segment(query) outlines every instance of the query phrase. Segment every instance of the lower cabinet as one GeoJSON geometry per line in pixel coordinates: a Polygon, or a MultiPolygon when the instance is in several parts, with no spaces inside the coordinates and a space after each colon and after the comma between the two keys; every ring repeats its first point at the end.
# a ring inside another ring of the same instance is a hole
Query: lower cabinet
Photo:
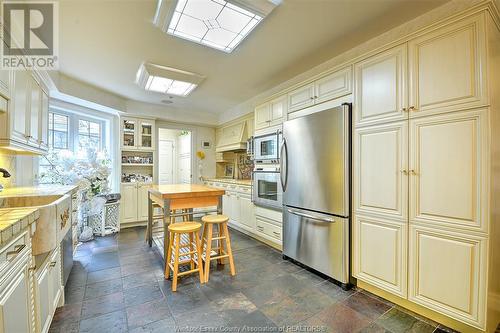
{"type": "Polygon", "coordinates": [[[353,253],[353,270],[356,277],[385,290],[388,290],[397,295],[405,298],[407,294],[406,273],[406,261],[407,227],[405,223],[372,217],[354,216],[353,223],[354,232],[353,233],[354,240],[353,253]]]}
{"type": "Polygon", "coordinates": [[[410,229],[409,244],[409,299],[416,303],[448,315],[474,326],[483,326],[484,322],[486,286],[487,246],[486,238],[455,231],[443,230],[433,227],[411,225],[410,229]]]}
{"type": "Polygon", "coordinates": [[[229,184],[215,181],[205,182],[205,185],[224,189],[226,192],[222,199],[223,209],[223,214],[229,217],[229,225],[249,235],[269,242],[269,244],[279,247],[282,241],[282,212],[280,211],[263,208],[254,205],[251,198],[251,186],[229,184]]]}
{"type": "Polygon", "coordinates": [[[61,262],[60,249],[59,247],[51,253],[44,262],[37,270],[35,274],[35,283],[36,317],[36,331],[43,333],[48,332],[55,311],[60,301],[63,290],[61,274],[61,262]]]}
{"type": "Polygon", "coordinates": [[[29,273],[29,266],[31,255],[30,249],[22,258],[14,264],[15,267],[7,272],[2,277],[0,293],[0,332],[18,332],[22,333],[31,331],[32,323],[31,312],[31,295],[29,273]]]}
{"type": "Polygon", "coordinates": [[[121,223],[134,223],[147,221],[148,217],[148,191],[152,185],[148,183],[122,183],[121,186],[121,218],[121,223]]]}

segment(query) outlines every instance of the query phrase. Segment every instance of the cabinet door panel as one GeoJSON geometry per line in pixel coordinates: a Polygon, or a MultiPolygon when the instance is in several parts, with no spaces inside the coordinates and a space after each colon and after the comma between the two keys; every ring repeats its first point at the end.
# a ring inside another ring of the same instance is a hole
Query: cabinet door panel
{"type": "Polygon", "coordinates": [[[229,200],[231,207],[231,214],[230,218],[232,222],[239,224],[240,218],[240,207],[239,202],[240,200],[238,196],[234,194],[231,194],[230,196],[230,200],[229,200]]]}
{"type": "Polygon", "coordinates": [[[408,179],[406,174],[402,172],[407,168],[407,122],[400,122],[387,125],[380,125],[356,129],[354,134],[353,157],[354,172],[353,187],[354,208],[357,213],[364,214],[379,214],[405,222],[407,219],[408,189],[408,179]]]}
{"type": "Polygon", "coordinates": [[[29,315],[31,312],[28,304],[30,297],[28,281],[27,274],[26,276],[27,269],[23,269],[15,275],[0,295],[0,331],[5,333],[12,332],[30,332],[30,322],[29,315]]]}
{"type": "Polygon", "coordinates": [[[255,108],[255,128],[256,130],[268,127],[270,122],[271,122],[270,107],[270,103],[266,103],[255,108]]]}
{"type": "Polygon", "coordinates": [[[402,109],[406,107],[407,98],[406,91],[406,82],[407,78],[406,69],[406,44],[399,46],[367,59],[355,65],[356,88],[356,102],[354,106],[354,116],[355,126],[359,126],[383,122],[407,119],[408,114],[402,109]]]}
{"type": "Polygon", "coordinates": [[[283,96],[270,102],[270,113],[271,119],[270,125],[272,126],[277,125],[282,123],[284,115],[286,114],[287,99],[286,96],[283,96]]]}
{"type": "Polygon", "coordinates": [[[49,270],[50,290],[51,311],[53,311],[57,308],[62,291],[61,265],[61,259],[59,249],[56,250],[52,258],[51,263],[49,270]]]}
{"type": "Polygon", "coordinates": [[[410,168],[415,170],[410,179],[410,223],[425,223],[433,225],[446,225],[453,228],[458,227],[467,229],[487,231],[487,198],[482,196],[488,187],[486,175],[487,171],[487,125],[487,110],[454,113],[445,115],[415,119],[410,121],[410,168]]]}
{"type": "Polygon", "coordinates": [[[315,103],[319,103],[334,99],[352,93],[352,69],[353,68],[349,67],[333,73],[315,82],[315,103]]]}
{"type": "Polygon", "coordinates": [[[45,150],[49,149],[48,148],[48,129],[49,97],[46,92],[42,90],[41,93],[41,100],[40,123],[40,147],[45,150]]]}
{"type": "Polygon", "coordinates": [[[240,220],[239,222],[243,225],[253,230],[255,227],[255,215],[253,203],[249,197],[241,196],[240,199],[240,220]]]}
{"type": "Polygon", "coordinates": [[[15,73],[15,82],[13,94],[13,110],[11,127],[12,125],[12,138],[20,142],[25,143],[27,142],[28,128],[28,117],[29,115],[28,110],[29,72],[22,70],[17,70],[15,73]]]}
{"type": "Polygon", "coordinates": [[[406,297],[406,255],[407,241],[406,224],[377,218],[360,216],[356,215],[354,219],[354,270],[357,278],[372,284],[387,291],[402,297],[406,297]]]}
{"type": "Polygon", "coordinates": [[[37,294],[36,298],[37,300],[37,315],[38,331],[43,332],[47,332],[50,325],[51,315],[51,302],[50,283],[49,270],[47,266],[40,274],[37,278],[36,292],[37,294]]]}
{"type": "Polygon", "coordinates": [[[486,103],[485,60],[486,52],[484,36],[484,17],[481,15],[460,21],[456,24],[438,30],[409,42],[410,92],[410,104],[417,108],[417,112],[412,112],[410,116],[415,117],[469,107],[486,103]]]}
{"type": "Polygon", "coordinates": [[[311,84],[301,87],[293,91],[288,94],[288,112],[291,112],[299,110],[314,104],[314,84],[311,84]]]}
{"type": "Polygon", "coordinates": [[[137,142],[138,136],[137,134],[138,130],[138,120],[134,119],[130,119],[124,118],[122,121],[122,127],[121,129],[122,133],[121,144],[123,149],[135,149],[139,146],[137,142]]]}
{"type": "Polygon", "coordinates": [[[484,307],[486,260],[486,240],[480,237],[475,237],[463,234],[418,226],[410,226],[409,287],[409,299],[415,302],[452,317],[466,322],[474,326],[482,327],[484,323],[484,307]]]}
{"type": "Polygon", "coordinates": [[[30,77],[30,91],[29,114],[29,131],[30,141],[33,145],[38,146],[40,137],[39,136],[40,116],[41,98],[40,93],[41,95],[41,90],[36,80],[32,77],[30,77]]]}
{"type": "Polygon", "coordinates": [[[144,221],[148,219],[148,192],[151,187],[150,185],[142,184],[138,186],[138,199],[137,197],[138,202],[137,207],[138,205],[138,218],[140,221],[144,221]]]}
{"type": "Polygon", "coordinates": [[[137,221],[138,213],[137,199],[138,197],[137,192],[138,192],[136,184],[121,184],[121,192],[122,196],[121,203],[121,218],[123,222],[133,222],[137,221]]]}

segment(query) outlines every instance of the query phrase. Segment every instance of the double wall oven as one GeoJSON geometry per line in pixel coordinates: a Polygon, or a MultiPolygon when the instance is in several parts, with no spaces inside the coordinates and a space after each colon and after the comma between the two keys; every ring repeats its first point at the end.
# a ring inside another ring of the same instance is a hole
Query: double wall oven
{"type": "Polygon", "coordinates": [[[280,180],[280,154],[279,149],[282,136],[281,132],[274,132],[269,134],[255,137],[253,146],[254,150],[254,159],[255,165],[253,175],[253,200],[256,205],[282,210],[282,188],[280,180]]]}

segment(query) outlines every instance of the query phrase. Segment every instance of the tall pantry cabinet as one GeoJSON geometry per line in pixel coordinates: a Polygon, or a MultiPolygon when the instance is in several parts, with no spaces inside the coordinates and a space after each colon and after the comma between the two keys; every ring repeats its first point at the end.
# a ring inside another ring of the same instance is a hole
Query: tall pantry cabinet
{"type": "Polygon", "coordinates": [[[493,182],[500,182],[499,171],[492,167],[499,164],[498,144],[500,133],[500,104],[495,94],[499,94],[499,35],[496,11],[482,10],[459,17],[422,32],[403,43],[355,63],[355,99],[353,116],[353,275],[361,281],[443,315],[481,330],[498,320],[498,314],[487,310],[487,301],[500,302],[500,289],[493,280],[498,279],[498,267],[487,262],[499,248],[499,231],[495,231],[493,224],[498,224],[498,212],[494,213],[493,200],[499,200],[499,190],[492,187],[493,182]]]}

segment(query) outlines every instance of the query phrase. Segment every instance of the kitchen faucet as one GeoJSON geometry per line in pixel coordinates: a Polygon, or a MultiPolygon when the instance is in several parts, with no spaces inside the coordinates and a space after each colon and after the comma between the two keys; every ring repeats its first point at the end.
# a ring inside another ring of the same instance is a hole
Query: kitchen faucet
{"type": "MultiPolygon", "coordinates": [[[[2,173],[2,177],[4,178],[8,178],[11,177],[11,174],[8,172],[9,171],[3,168],[0,168],[0,173],[2,173]]],[[[0,192],[2,191],[4,187],[2,186],[4,185],[0,184],[0,192]]]]}

